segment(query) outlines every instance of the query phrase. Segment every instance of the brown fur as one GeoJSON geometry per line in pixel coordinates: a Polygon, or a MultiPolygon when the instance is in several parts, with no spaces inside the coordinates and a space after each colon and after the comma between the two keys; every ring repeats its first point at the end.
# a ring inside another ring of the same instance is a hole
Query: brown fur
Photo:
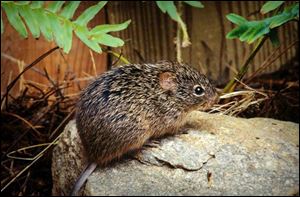
{"type": "Polygon", "coordinates": [[[141,148],[146,141],[150,138],[156,138],[168,134],[175,134],[184,123],[185,116],[190,111],[205,103],[207,105],[216,102],[218,97],[215,89],[206,77],[187,65],[170,62],[162,62],[155,64],[135,64],[125,65],[111,70],[101,75],[86,88],[81,95],[77,107],[76,120],[79,134],[81,138],[90,162],[96,162],[102,166],[130,151],[141,148]],[[204,94],[201,96],[195,96],[194,88],[196,84],[204,88],[204,94]]]}

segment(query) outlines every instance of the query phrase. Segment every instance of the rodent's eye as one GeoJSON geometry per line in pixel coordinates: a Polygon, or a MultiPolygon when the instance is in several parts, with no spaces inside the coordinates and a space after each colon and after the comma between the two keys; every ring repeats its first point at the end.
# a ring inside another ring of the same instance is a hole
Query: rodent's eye
{"type": "Polygon", "coordinates": [[[194,95],[197,96],[202,96],[204,94],[204,90],[200,85],[196,85],[195,87],[194,85],[194,95]]]}

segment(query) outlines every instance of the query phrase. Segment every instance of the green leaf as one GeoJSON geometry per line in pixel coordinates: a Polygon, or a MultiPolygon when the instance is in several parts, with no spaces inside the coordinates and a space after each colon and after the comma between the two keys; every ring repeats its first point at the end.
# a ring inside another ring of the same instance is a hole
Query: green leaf
{"type": "Polygon", "coordinates": [[[79,38],[82,42],[84,42],[87,46],[93,50],[98,53],[101,53],[102,51],[98,43],[94,42],[90,40],[89,39],[87,35],[89,34],[88,29],[86,27],[78,26],[77,27],[75,30],[75,33],[79,38]]]}
{"type": "Polygon", "coordinates": [[[48,5],[47,10],[49,10],[49,11],[54,13],[58,12],[64,3],[66,1],[54,1],[52,2],[48,5]]]}
{"type": "Polygon", "coordinates": [[[295,17],[293,17],[289,15],[279,15],[275,17],[274,18],[271,23],[270,26],[270,28],[274,28],[279,26],[285,23],[294,18],[295,17]]]}
{"type": "Polygon", "coordinates": [[[244,41],[248,41],[246,42],[251,43],[253,42],[258,38],[264,35],[265,34],[269,33],[268,23],[266,23],[263,21],[250,21],[252,22],[247,22],[241,25],[234,29],[225,36],[229,39],[238,38],[243,42],[244,41]]]}
{"type": "Polygon", "coordinates": [[[30,1],[18,1],[14,2],[16,5],[26,5],[30,3],[30,1]]]}
{"type": "Polygon", "coordinates": [[[239,25],[241,26],[235,28],[226,35],[226,38],[229,39],[239,38],[244,32],[248,30],[248,26],[244,24],[243,25],[239,25]]]}
{"type": "Polygon", "coordinates": [[[262,7],[260,11],[262,14],[265,14],[277,8],[285,2],[283,1],[269,1],[265,3],[262,7]]]}
{"type": "Polygon", "coordinates": [[[180,18],[179,13],[178,15],[177,9],[174,3],[175,2],[166,2],[166,6],[167,12],[172,19],[178,22],[180,18]]]}
{"type": "Polygon", "coordinates": [[[156,3],[160,10],[164,13],[166,13],[166,8],[164,4],[164,1],[156,1],[156,3]]]}
{"type": "Polygon", "coordinates": [[[292,10],[290,11],[292,14],[293,15],[296,17],[299,17],[299,3],[292,5],[289,7],[287,8],[290,8],[286,10],[284,10],[288,12],[289,10],[290,9],[292,10]]]}
{"type": "Polygon", "coordinates": [[[241,16],[238,15],[233,13],[229,13],[231,14],[226,15],[226,18],[233,23],[238,25],[242,25],[243,23],[247,22],[247,20],[241,16]]]}
{"type": "Polygon", "coordinates": [[[71,2],[67,2],[69,3],[65,6],[60,15],[63,17],[65,17],[67,19],[71,19],[73,16],[80,3],[80,1],[69,1],[71,2]]]}
{"type": "MultiPolygon", "coordinates": [[[[131,21],[129,20],[121,24],[103,25],[96,26],[90,33],[86,25],[103,7],[107,2],[101,2],[87,9],[78,17],[76,21],[70,21],[79,5],[81,2],[67,2],[62,10],[63,2],[52,2],[44,9],[42,1],[36,2],[11,2],[1,1],[1,5],[8,18],[9,22],[23,37],[27,37],[27,30],[25,24],[29,27],[28,28],[35,38],[40,37],[41,32],[47,40],[55,40],[56,44],[67,53],[71,50],[72,45],[73,29],[77,37],[93,50],[99,53],[102,52],[99,43],[107,46],[116,47],[124,45],[124,41],[122,39],[114,37],[105,33],[119,31],[127,28],[131,21]]],[[[1,31],[3,32],[3,28],[2,11],[1,14],[1,31]]]]}
{"type": "Polygon", "coordinates": [[[24,6],[19,6],[19,11],[21,16],[22,16],[26,23],[28,27],[34,38],[39,38],[40,36],[40,30],[36,20],[34,16],[33,18],[32,11],[29,5],[22,5],[24,6]]]}
{"type": "Polygon", "coordinates": [[[253,22],[255,23],[253,26],[253,23],[248,23],[248,25],[246,31],[243,32],[239,37],[240,41],[243,41],[241,42],[248,40],[248,38],[249,40],[251,33],[253,37],[253,33],[254,33],[260,30],[258,29],[261,29],[261,25],[260,27],[259,23],[253,22]]]}
{"type": "Polygon", "coordinates": [[[278,33],[277,29],[271,29],[271,31],[269,33],[270,40],[272,44],[274,47],[278,47],[280,45],[279,36],[278,38],[278,33]]]}
{"type": "Polygon", "coordinates": [[[54,39],[55,39],[55,41],[60,48],[64,48],[66,41],[63,39],[62,34],[63,27],[62,27],[60,22],[58,18],[55,14],[55,13],[50,12],[46,14],[46,17],[47,15],[51,26],[51,27],[54,39]]]}
{"type": "Polygon", "coordinates": [[[199,8],[204,8],[204,5],[199,1],[183,1],[186,3],[190,5],[191,6],[199,8]]]}
{"type": "Polygon", "coordinates": [[[270,28],[274,28],[279,26],[297,17],[299,17],[299,3],[292,5],[288,7],[280,14],[273,17],[272,18],[270,26],[270,28]]]}
{"type": "Polygon", "coordinates": [[[119,31],[123,30],[127,28],[131,21],[132,20],[128,20],[123,23],[119,24],[111,24],[99,25],[93,28],[90,32],[90,34],[99,34],[111,32],[119,31]]]}
{"type": "Polygon", "coordinates": [[[1,13],[1,33],[2,35],[4,31],[4,27],[2,17],[2,10],[1,13]]]}
{"type": "Polygon", "coordinates": [[[51,27],[50,20],[49,22],[48,16],[45,15],[45,13],[42,8],[38,8],[40,9],[34,9],[32,13],[34,18],[35,18],[39,26],[42,33],[47,41],[52,41],[53,39],[51,27]]]}
{"type": "Polygon", "coordinates": [[[163,13],[165,13],[167,12],[170,17],[177,22],[182,30],[183,34],[182,46],[185,47],[189,45],[190,43],[186,27],[185,23],[183,22],[178,13],[175,5],[173,1],[156,1],[156,3],[163,13]]]}
{"type": "Polygon", "coordinates": [[[10,23],[23,38],[27,38],[28,36],[28,34],[25,26],[19,15],[19,13],[16,7],[13,3],[4,3],[2,4],[1,4],[5,11],[7,16],[8,20],[10,23]]]}
{"type": "Polygon", "coordinates": [[[30,6],[32,9],[41,8],[43,6],[44,2],[45,1],[33,1],[30,5],[30,6]]]}
{"type": "Polygon", "coordinates": [[[63,49],[65,53],[69,53],[69,52],[71,49],[72,45],[72,41],[73,29],[72,24],[71,22],[66,20],[64,24],[64,26],[63,31],[64,31],[62,35],[63,37],[61,38],[65,41],[64,48],[65,49],[63,49]]]}
{"type": "Polygon", "coordinates": [[[170,17],[174,20],[178,22],[180,18],[175,5],[173,1],[157,1],[157,5],[159,5],[159,7],[164,13],[167,12],[170,17]]]}
{"type": "MultiPolygon", "coordinates": [[[[246,42],[250,43],[254,42],[257,39],[268,34],[269,34],[272,29],[282,25],[287,22],[298,17],[299,15],[299,3],[291,5],[286,8],[285,8],[283,12],[272,17],[266,18],[262,20],[258,21],[248,21],[242,17],[238,15],[232,13],[226,16],[230,21],[238,25],[239,26],[235,28],[226,35],[226,38],[231,39],[235,38],[239,38],[242,41],[248,41],[246,42]]],[[[276,37],[273,38],[274,42],[276,43],[276,37]]]]}
{"type": "Polygon", "coordinates": [[[252,32],[248,35],[247,42],[250,44],[254,42],[255,40],[261,37],[266,34],[268,34],[270,30],[267,25],[263,23],[259,23],[258,26],[256,26],[252,32]]]}
{"type": "Polygon", "coordinates": [[[108,34],[98,34],[94,36],[93,35],[92,40],[94,40],[101,44],[112,47],[119,47],[124,45],[124,41],[122,39],[114,37],[108,34]]]}
{"type": "Polygon", "coordinates": [[[86,25],[92,18],[94,18],[95,15],[104,7],[107,2],[108,1],[102,1],[97,4],[88,8],[76,19],[75,23],[82,26],[86,25]]]}

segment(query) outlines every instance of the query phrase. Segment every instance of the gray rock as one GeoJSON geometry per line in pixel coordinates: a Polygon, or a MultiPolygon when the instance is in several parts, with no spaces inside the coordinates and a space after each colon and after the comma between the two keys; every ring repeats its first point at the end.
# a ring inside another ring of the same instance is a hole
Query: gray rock
{"type": "MultiPolygon", "coordinates": [[[[210,114],[199,112],[193,112],[190,116],[188,125],[194,128],[188,130],[187,134],[181,134],[164,138],[159,140],[159,145],[152,147],[145,147],[137,153],[127,157],[104,168],[99,168],[89,177],[87,182],[80,194],[85,195],[205,195],[299,195],[299,124],[264,118],[241,119],[223,115],[210,114]]],[[[84,166],[86,162],[80,140],[77,134],[75,122],[71,121],[66,127],[64,132],[53,152],[52,172],[53,176],[53,195],[67,195],[84,166]]]]}

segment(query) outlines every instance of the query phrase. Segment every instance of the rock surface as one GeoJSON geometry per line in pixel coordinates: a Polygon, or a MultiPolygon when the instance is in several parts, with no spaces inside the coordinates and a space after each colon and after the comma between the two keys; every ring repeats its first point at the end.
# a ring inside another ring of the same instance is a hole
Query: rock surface
{"type": "MultiPolygon", "coordinates": [[[[194,129],[189,129],[187,133],[160,139],[157,146],[145,147],[137,153],[112,164],[104,168],[99,168],[89,177],[87,182],[81,191],[80,195],[193,195],[299,195],[299,124],[263,118],[244,119],[221,115],[193,112],[190,116],[189,124],[194,129]]],[[[53,186],[52,195],[68,195],[77,177],[83,169],[86,162],[80,140],[76,130],[75,121],[70,121],[53,152],[52,170],[53,186]]]]}

